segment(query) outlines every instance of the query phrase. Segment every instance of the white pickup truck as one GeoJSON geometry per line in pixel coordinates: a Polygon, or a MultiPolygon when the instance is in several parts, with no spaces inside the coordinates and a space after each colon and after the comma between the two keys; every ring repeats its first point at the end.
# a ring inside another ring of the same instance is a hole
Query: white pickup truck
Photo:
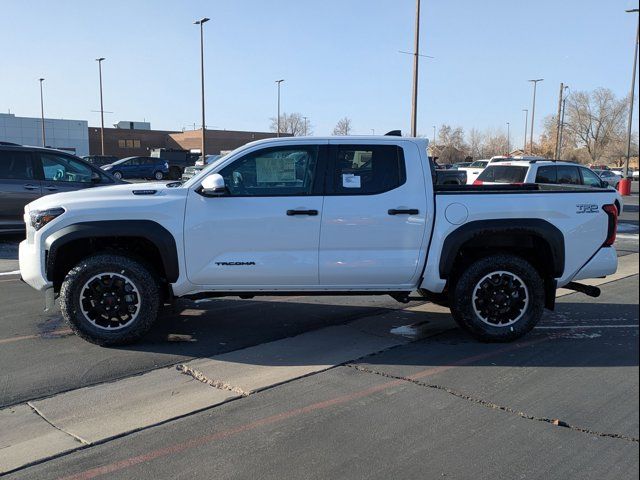
{"type": "Polygon", "coordinates": [[[617,221],[614,192],[604,189],[567,190],[557,186],[526,185],[464,186],[433,185],[434,166],[428,162],[426,140],[391,136],[349,137],[269,139],[248,144],[217,160],[187,182],[119,185],[45,196],[26,206],[27,238],[19,245],[20,269],[24,282],[45,293],[49,307],[59,295],[61,312],[77,335],[100,345],[121,344],[137,340],[152,326],[162,305],[175,297],[197,298],[223,296],[252,297],[258,295],[389,295],[404,303],[415,290],[428,299],[448,306],[460,326],[482,341],[511,341],[533,329],[546,307],[553,309],[556,289],[564,286],[596,297],[598,289],[575,283],[581,279],[610,275],[618,268],[614,247],[617,221]]]}

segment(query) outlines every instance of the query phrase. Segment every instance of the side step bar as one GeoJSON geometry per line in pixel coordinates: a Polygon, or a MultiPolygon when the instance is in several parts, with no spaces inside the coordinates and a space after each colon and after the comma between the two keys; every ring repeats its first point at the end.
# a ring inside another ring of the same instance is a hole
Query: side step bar
{"type": "Polygon", "coordinates": [[[586,285],[575,282],[570,282],[562,288],[573,290],[595,298],[600,296],[601,292],[600,288],[593,286],[586,285]]]}

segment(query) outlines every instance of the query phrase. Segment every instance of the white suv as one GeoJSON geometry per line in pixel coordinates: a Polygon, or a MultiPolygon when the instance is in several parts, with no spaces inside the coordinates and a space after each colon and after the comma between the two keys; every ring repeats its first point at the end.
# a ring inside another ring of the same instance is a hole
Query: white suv
{"type": "MultiPolygon", "coordinates": [[[[610,188],[608,183],[589,168],[574,163],[568,162],[545,160],[515,160],[511,161],[502,161],[490,163],[472,184],[476,185],[497,184],[547,184],[578,187],[583,186],[594,188],[610,188]]],[[[619,212],[622,212],[622,198],[619,194],[616,204],[619,212]]]]}

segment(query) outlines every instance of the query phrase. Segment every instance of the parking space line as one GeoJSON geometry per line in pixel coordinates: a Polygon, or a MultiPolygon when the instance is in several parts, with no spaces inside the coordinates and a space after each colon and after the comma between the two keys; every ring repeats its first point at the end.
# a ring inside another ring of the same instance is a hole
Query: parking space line
{"type": "Polygon", "coordinates": [[[639,328],[640,326],[636,324],[630,324],[628,325],[585,325],[563,326],[544,326],[536,327],[536,329],[590,329],[613,328],[639,328]]]}

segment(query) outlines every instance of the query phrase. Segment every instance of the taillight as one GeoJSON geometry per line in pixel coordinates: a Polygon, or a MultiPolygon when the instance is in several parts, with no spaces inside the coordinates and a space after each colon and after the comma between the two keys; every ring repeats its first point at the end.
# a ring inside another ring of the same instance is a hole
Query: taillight
{"type": "Polygon", "coordinates": [[[474,179],[473,185],[483,185],[483,181],[478,179],[476,179],[475,181],[474,179]]]}
{"type": "Polygon", "coordinates": [[[618,210],[614,204],[609,204],[602,207],[603,211],[607,214],[608,218],[608,228],[607,237],[603,245],[604,246],[608,247],[613,245],[616,239],[618,220],[618,210]]]}

